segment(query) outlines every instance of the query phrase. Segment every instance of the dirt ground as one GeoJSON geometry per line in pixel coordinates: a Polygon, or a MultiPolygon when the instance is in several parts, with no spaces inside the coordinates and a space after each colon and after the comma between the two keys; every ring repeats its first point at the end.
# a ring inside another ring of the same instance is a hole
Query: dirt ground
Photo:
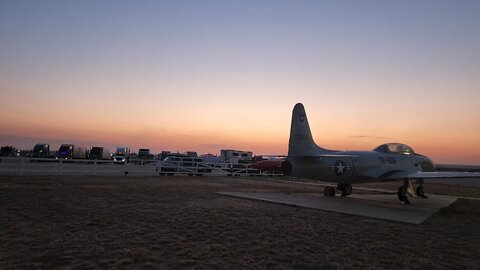
{"type": "MultiPolygon", "coordinates": [[[[76,176],[30,177],[0,176],[0,269],[105,269],[109,268],[140,269],[362,269],[480,269],[480,201],[461,199],[448,208],[441,210],[421,225],[412,225],[296,207],[216,195],[216,191],[306,192],[323,193],[322,187],[268,181],[253,178],[205,177],[111,177],[76,176]]],[[[440,185],[432,185],[440,193],[448,193],[453,188],[440,185]]],[[[480,194],[477,188],[472,194],[480,194]]]]}

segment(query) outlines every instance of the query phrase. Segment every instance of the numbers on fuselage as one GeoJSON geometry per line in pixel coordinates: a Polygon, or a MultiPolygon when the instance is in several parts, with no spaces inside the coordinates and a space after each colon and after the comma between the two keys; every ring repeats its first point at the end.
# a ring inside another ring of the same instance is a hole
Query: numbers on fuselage
{"type": "Polygon", "coordinates": [[[380,157],[378,158],[381,164],[396,164],[397,162],[395,158],[387,157],[380,157]]]}

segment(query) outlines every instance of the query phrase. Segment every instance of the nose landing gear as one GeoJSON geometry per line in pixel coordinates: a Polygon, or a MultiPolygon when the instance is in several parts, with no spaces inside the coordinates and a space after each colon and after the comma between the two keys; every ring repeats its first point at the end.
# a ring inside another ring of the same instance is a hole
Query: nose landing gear
{"type": "Polygon", "coordinates": [[[402,202],[406,204],[410,203],[408,199],[407,194],[413,197],[416,196],[419,198],[428,198],[425,194],[424,192],[423,183],[421,180],[416,182],[419,184],[416,189],[414,194],[410,181],[407,179],[408,180],[404,180],[403,185],[399,187],[397,195],[398,195],[398,199],[402,202]]]}
{"type": "Polygon", "coordinates": [[[407,179],[403,181],[403,185],[400,187],[399,188],[397,193],[398,199],[402,202],[406,204],[410,204],[410,203],[407,196],[408,189],[411,188],[410,185],[410,183],[408,179],[407,179]]]}
{"type": "Polygon", "coordinates": [[[424,194],[424,190],[423,186],[418,186],[416,190],[415,195],[416,195],[420,198],[429,198],[424,194]]]}

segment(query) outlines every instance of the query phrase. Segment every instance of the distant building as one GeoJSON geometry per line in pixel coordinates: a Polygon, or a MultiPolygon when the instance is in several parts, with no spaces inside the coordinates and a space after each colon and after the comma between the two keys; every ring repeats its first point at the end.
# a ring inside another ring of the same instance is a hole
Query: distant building
{"type": "Polygon", "coordinates": [[[221,157],[223,161],[223,162],[230,163],[248,163],[252,162],[252,156],[253,156],[251,151],[230,150],[221,150],[221,157]]]}

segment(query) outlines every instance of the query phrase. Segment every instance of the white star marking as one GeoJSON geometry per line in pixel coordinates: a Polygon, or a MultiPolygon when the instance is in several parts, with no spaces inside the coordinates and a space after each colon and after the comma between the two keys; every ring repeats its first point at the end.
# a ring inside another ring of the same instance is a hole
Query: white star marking
{"type": "Polygon", "coordinates": [[[345,166],[341,163],[340,163],[336,166],[337,170],[338,175],[339,174],[343,174],[344,172],[344,170],[346,166],[345,166]]]}

